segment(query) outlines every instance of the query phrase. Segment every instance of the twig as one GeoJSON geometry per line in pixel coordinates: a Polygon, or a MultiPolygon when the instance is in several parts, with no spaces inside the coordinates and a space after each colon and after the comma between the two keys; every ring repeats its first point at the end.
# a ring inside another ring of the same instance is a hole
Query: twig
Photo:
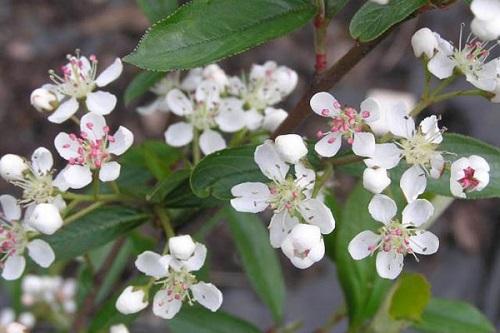
{"type": "Polygon", "coordinates": [[[314,34],[315,60],[315,74],[318,75],[322,73],[326,69],[327,65],[326,42],[327,34],[327,30],[330,20],[326,17],[324,0],[317,0],[318,12],[315,17],[314,22],[314,34]]]}

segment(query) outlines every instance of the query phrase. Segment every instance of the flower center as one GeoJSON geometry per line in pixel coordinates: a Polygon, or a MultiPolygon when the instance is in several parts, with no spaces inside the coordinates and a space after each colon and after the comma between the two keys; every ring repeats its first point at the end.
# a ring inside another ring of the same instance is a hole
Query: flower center
{"type": "Polygon", "coordinates": [[[52,183],[53,179],[53,176],[51,172],[43,175],[37,175],[31,170],[25,173],[24,179],[19,180],[15,180],[11,181],[12,184],[19,187],[23,189],[22,199],[20,202],[21,204],[40,203],[46,203],[51,202],[54,196],[54,188],[52,183]]]}
{"type": "Polygon", "coordinates": [[[0,268],[3,268],[4,263],[9,257],[13,255],[22,253],[26,245],[27,241],[25,235],[24,230],[19,223],[15,222],[10,222],[6,220],[0,216],[0,268]]]}
{"type": "MultiPolygon", "coordinates": [[[[359,112],[353,108],[349,107],[343,108],[340,114],[332,118],[330,125],[330,131],[334,133],[340,133],[348,142],[352,145],[354,133],[361,132],[365,123],[365,119],[370,118],[370,111],[365,111],[359,112]]],[[[321,131],[318,131],[317,135],[318,139],[328,134],[321,131]]],[[[330,110],[326,109],[321,112],[326,116],[330,115],[330,110]]],[[[334,106],[338,108],[339,104],[334,106]]]]}
{"type": "Polygon", "coordinates": [[[419,165],[426,169],[430,164],[431,159],[435,153],[438,145],[431,142],[421,133],[417,133],[411,138],[402,140],[399,144],[403,151],[403,154],[408,164],[419,165]]]}
{"type": "Polygon", "coordinates": [[[49,70],[49,78],[56,84],[58,91],[62,94],[80,99],[83,98],[95,88],[95,80],[98,61],[94,55],[90,55],[89,60],[80,56],[78,49],[75,56],[70,55],[66,56],[69,62],[65,65],[61,67],[62,76],[57,75],[54,70],[49,70]]]}
{"type": "Polygon", "coordinates": [[[464,171],[464,177],[458,180],[458,181],[464,190],[468,191],[472,190],[478,186],[479,184],[479,180],[475,178],[475,171],[472,167],[468,167],[462,171],[464,171]]]}
{"type": "Polygon", "coordinates": [[[187,299],[190,304],[193,302],[189,293],[189,287],[197,282],[196,277],[184,268],[178,271],[173,269],[169,269],[169,275],[162,280],[158,281],[167,292],[168,297],[167,302],[170,302],[175,300],[182,301],[187,299]]]}
{"type": "Polygon", "coordinates": [[[391,223],[381,228],[379,232],[382,237],[381,241],[377,244],[369,246],[368,250],[373,253],[376,249],[380,248],[383,252],[394,252],[405,255],[409,253],[413,253],[413,250],[410,245],[410,236],[412,236],[416,233],[414,227],[410,226],[406,226],[402,224],[397,221],[392,221],[391,223]]]}
{"type": "Polygon", "coordinates": [[[452,57],[455,62],[456,66],[465,74],[475,75],[477,79],[477,74],[481,71],[486,60],[489,55],[490,50],[486,49],[486,43],[482,43],[474,39],[471,41],[466,43],[463,48],[454,51],[452,57]]]}
{"type": "Polygon", "coordinates": [[[193,113],[186,116],[188,120],[196,129],[200,130],[204,130],[212,128],[216,126],[215,119],[218,112],[217,106],[212,107],[208,107],[205,103],[198,103],[193,113]]]}
{"type": "MultiPolygon", "coordinates": [[[[77,150],[78,157],[69,159],[69,164],[74,165],[86,165],[92,169],[99,169],[104,163],[110,159],[110,155],[107,150],[108,144],[110,142],[114,142],[115,140],[113,136],[108,134],[109,132],[109,127],[105,126],[103,129],[104,135],[101,139],[93,139],[89,138],[87,133],[81,132],[79,137],[75,134],[70,134],[70,140],[77,142],[79,146],[77,150]]],[[[91,123],[85,124],[89,130],[92,130],[94,125],[91,123]]],[[[62,148],[70,148],[69,143],[62,148]]]]}
{"type": "Polygon", "coordinates": [[[279,183],[273,183],[269,185],[271,197],[268,201],[272,209],[279,212],[285,209],[287,209],[290,213],[297,209],[302,200],[305,198],[302,188],[296,184],[295,180],[291,176],[284,181],[285,182],[279,183]]]}

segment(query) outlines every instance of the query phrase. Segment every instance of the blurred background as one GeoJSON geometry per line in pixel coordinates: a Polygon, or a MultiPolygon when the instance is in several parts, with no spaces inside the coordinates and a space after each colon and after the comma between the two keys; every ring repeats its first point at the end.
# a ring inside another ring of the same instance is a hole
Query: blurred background
{"type": "MultiPolygon", "coordinates": [[[[0,114],[0,155],[11,153],[27,156],[40,144],[54,151],[52,143],[55,135],[71,123],[61,126],[50,123],[30,105],[29,97],[32,90],[47,82],[49,69],[58,70],[65,61],[65,55],[79,48],[84,55],[97,54],[102,70],[118,56],[123,56],[132,51],[149,23],[132,0],[0,0],[0,114]]],[[[424,273],[432,283],[432,291],[435,296],[468,301],[476,305],[500,328],[500,215],[499,200],[455,201],[432,228],[442,241],[439,252],[417,264],[410,257],[408,269],[424,273]]],[[[422,68],[414,57],[409,41],[416,28],[426,26],[453,41],[457,41],[461,24],[471,22],[468,8],[460,2],[447,9],[429,12],[402,25],[338,84],[332,92],[341,102],[357,107],[372,88],[402,91],[418,98],[423,80],[422,68]]],[[[326,258],[306,271],[295,269],[286,259],[282,261],[288,290],[286,311],[288,320],[303,320],[302,332],[312,332],[323,324],[343,302],[342,293],[336,281],[334,265],[326,258]]],[[[223,309],[251,321],[264,330],[272,326],[271,316],[257,298],[241,270],[241,265],[224,224],[219,224],[208,237],[207,244],[211,254],[211,281],[223,289],[224,295],[223,309]]],[[[287,36],[221,62],[221,66],[232,76],[250,68],[251,64],[274,60],[297,71],[300,78],[299,86],[282,107],[290,110],[301,96],[312,74],[314,55],[312,29],[308,26],[287,36]]],[[[431,112],[443,115],[442,124],[451,131],[471,135],[496,146],[500,146],[500,106],[475,97],[464,97],[433,106],[431,112]]],[[[109,86],[109,90],[119,97],[118,107],[109,117],[112,129],[121,124],[132,130],[138,143],[147,138],[162,139],[167,120],[164,114],[145,118],[136,113],[135,107],[151,100],[147,95],[138,103],[129,107],[124,106],[122,93],[139,69],[127,64],[120,79],[109,86]]],[[[353,43],[348,33],[348,21],[363,1],[352,0],[329,27],[328,57],[329,65],[346,52],[353,43]]],[[[130,332],[165,332],[165,324],[146,311],[130,332]]],[[[312,116],[301,130],[303,134],[313,134],[322,123],[312,116]]],[[[346,176],[335,179],[338,190],[347,192],[355,181],[346,176]]],[[[0,182],[0,189],[3,194],[13,189],[4,182],[0,182]]],[[[10,304],[4,292],[0,304],[10,304]]],[[[456,84],[458,88],[468,86],[464,81],[456,84]]],[[[343,332],[342,324],[335,332],[343,332]]]]}

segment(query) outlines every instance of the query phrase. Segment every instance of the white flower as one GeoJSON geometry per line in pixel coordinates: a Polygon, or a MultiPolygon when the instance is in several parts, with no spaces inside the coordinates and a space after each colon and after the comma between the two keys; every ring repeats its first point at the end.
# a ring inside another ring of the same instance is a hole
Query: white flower
{"type": "MultiPolygon", "coordinates": [[[[160,285],[160,289],[155,295],[153,299],[153,313],[158,316],[165,319],[170,319],[174,317],[180,309],[184,301],[191,305],[195,302],[199,303],[203,306],[212,311],[218,310],[221,306],[223,297],[221,292],[212,283],[199,282],[195,276],[190,272],[198,270],[202,267],[206,258],[206,247],[202,244],[193,242],[190,236],[177,236],[169,239],[169,248],[171,253],[167,255],[162,255],[149,251],[144,252],[139,255],[135,263],[137,269],[145,274],[154,278],[156,284],[160,285]]],[[[118,308],[119,311],[124,312],[118,308]]]]}
{"type": "Polygon", "coordinates": [[[194,92],[203,81],[209,81],[217,85],[219,91],[223,91],[229,83],[229,80],[223,69],[217,64],[210,64],[203,68],[195,68],[190,70],[180,84],[180,88],[188,92],[194,92]]]}
{"type": "Polygon", "coordinates": [[[297,164],[301,159],[307,155],[308,150],[301,136],[295,134],[279,135],[275,140],[276,149],[282,158],[285,162],[293,164],[297,164]]]}
{"type": "Polygon", "coordinates": [[[500,15],[500,0],[473,0],[471,4],[471,9],[474,15],[474,18],[471,23],[471,29],[473,33],[481,39],[486,41],[490,40],[494,40],[500,37],[500,21],[498,18],[500,15]]]}
{"type": "Polygon", "coordinates": [[[368,132],[363,132],[363,126],[379,119],[380,107],[376,100],[372,99],[367,99],[361,103],[360,112],[350,107],[343,108],[337,100],[330,94],[326,92],[321,92],[316,94],[311,98],[310,103],[312,110],[320,116],[330,118],[329,124],[330,130],[326,132],[319,131],[317,135],[320,140],[315,144],[315,149],[318,154],[325,157],[331,157],[337,154],[341,146],[342,138],[345,138],[352,146],[353,152],[357,155],[365,157],[371,156],[375,147],[375,138],[373,134],[368,132]]]}
{"type": "Polygon", "coordinates": [[[53,91],[53,87],[50,85],[45,85],[41,87],[34,90],[31,95],[30,99],[32,106],[40,112],[53,112],[59,105],[59,100],[57,92],[53,91]]]}
{"type": "Polygon", "coordinates": [[[55,84],[46,86],[58,95],[62,96],[58,107],[47,119],[54,123],[61,123],[72,117],[79,110],[79,102],[84,102],[86,107],[90,111],[102,115],[109,114],[114,108],[117,102],[116,97],[108,92],[94,89],[105,86],[119,77],[122,71],[123,67],[120,59],[116,57],[115,61],[98,76],[96,77],[98,61],[93,54],[88,58],[80,55],[78,49],[75,56],[68,55],[68,63],[62,67],[62,76],[57,75],[52,69],[50,72],[50,78],[55,84]]]}
{"type": "Polygon", "coordinates": [[[366,168],[363,173],[363,184],[364,188],[373,193],[381,193],[386,187],[390,185],[391,181],[387,174],[387,170],[383,168],[366,168]]]}
{"type": "Polygon", "coordinates": [[[27,228],[21,220],[21,208],[18,204],[15,198],[9,195],[2,195],[0,198],[0,203],[2,210],[0,213],[0,261],[2,269],[2,277],[7,280],[14,280],[19,278],[22,274],[25,268],[26,262],[24,256],[24,252],[27,248],[28,254],[32,260],[42,267],[46,268],[50,266],[55,259],[55,255],[52,249],[48,243],[40,239],[32,239],[32,229],[27,228]]]}
{"type": "Polygon", "coordinates": [[[109,333],[129,333],[129,331],[127,327],[123,324],[118,324],[110,327],[110,329],[109,333]]]}
{"type": "Polygon", "coordinates": [[[466,197],[466,193],[474,191],[481,191],[488,185],[490,176],[489,175],[490,167],[487,161],[479,156],[474,155],[467,157],[463,157],[455,161],[451,165],[450,188],[453,195],[457,197],[464,198],[466,197]]]}
{"type": "Polygon", "coordinates": [[[415,32],[411,39],[411,42],[415,56],[418,58],[425,54],[428,59],[432,58],[434,54],[434,51],[438,49],[438,41],[434,33],[430,29],[426,28],[422,28],[415,32]]]}
{"type": "Polygon", "coordinates": [[[398,138],[392,143],[375,144],[375,153],[369,158],[365,160],[365,164],[369,167],[377,167],[387,169],[391,169],[398,165],[401,158],[405,158],[406,163],[411,166],[402,174],[400,185],[408,202],[415,200],[418,196],[424,192],[427,184],[427,175],[436,179],[440,177],[444,169],[445,162],[441,151],[438,150],[439,145],[442,141],[442,131],[438,126],[438,120],[435,115],[425,118],[420,124],[418,130],[416,130],[414,121],[411,117],[407,115],[405,109],[399,109],[399,115],[394,114],[391,119],[391,132],[398,138]]]}
{"type": "Polygon", "coordinates": [[[76,281],[73,279],[64,279],[59,276],[48,276],[26,275],[23,279],[21,284],[22,290],[21,300],[23,305],[31,307],[38,304],[45,305],[49,305],[54,311],[63,312],[67,314],[74,313],[76,309],[75,296],[77,290],[76,285],[76,281]]]}
{"type": "Polygon", "coordinates": [[[316,262],[320,261],[323,257],[325,252],[325,248],[322,235],[321,234],[320,228],[314,225],[304,224],[301,223],[294,226],[290,233],[286,237],[281,247],[283,252],[291,261],[295,266],[301,269],[304,269],[309,267],[316,262]]]}
{"type": "Polygon", "coordinates": [[[421,228],[422,225],[427,222],[434,212],[434,208],[428,200],[420,199],[416,200],[408,204],[403,210],[401,222],[396,218],[397,208],[395,203],[392,199],[385,195],[377,194],[371,200],[368,207],[371,217],[384,225],[376,233],[369,230],[364,231],[355,236],[348,245],[348,249],[353,259],[360,260],[377,252],[376,263],[377,272],[383,278],[394,279],[401,273],[403,266],[403,259],[406,254],[413,254],[417,259],[416,254],[430,255],[436,252],[439,246],[439,240],[434,234],[421,228]]]}
{"type": "Polygon", "coordinates": [[[116,180],[119,176],[120,172],[120,164],[111,160],[113,155],[121,155],[133,144],[133,135],[131,131],[121,125],[114,135],[109,135],[109,128],[106,124],[104,117],[94,113],[88,113],[81,118],[80,127],[81,132],[79,136],[62,132],[57,135],[54,142],[56,149],[61,156],[69,162],[63,173],[64,179],[71,188],[77,189],[82,188],[89,184],[92,180],[92,171],[99,171],[99,179],[104,182],[116,180]]]}
{"type": "Polygon", "coordinates": [[[270,132],[274,132],[288,116],[288,114],[285,110],[281,109],[271,108],[273,107],[267,107],[264,111],[264,117],[262,123],[262,128],[267,131],[270,132]]]}
{"type": "Polygon", "coordinates": [[[167,95],[167,102],[172,112],[179,116],[184,117],[186,121],[180,121],[170,126],[165,133],[165,139],[168,144],[174,147],[180,147],[189,144],[193,139],[196,133],[201,132],[199,139],[199,145],[203,153],[207,155],[226,147],[226,142],[220,133],[214,130],[217,126],[223,131],[230,132],[234,132],[244,127],[244,113],[241,108],[241,104],[236,100],[226,100],[221,105],[220,92],[218,86],[214,83],[210,81],[205,81],[200,84],[196,90],[194,100],[189,99],[183,92],[178,89],[171,90],[167,95]]]}
{"type": "Polygon", "coordinates": [[[11,181],[21,179],[23,179],[23,175],[25,170],[29,168],[23,158],[17,155],[11,154],[7,154],[2,156],[0,160],[0,173],[1,177],[7,181],[11,181]]]}
{"type": "Polygon", "coordinates": [[[131,286],[127,286],[124,290],[120,295],[117,300],[115,305],[118,311],[124,314],[131,314],[136,313],[142,310],[148,306],[148,301],[146,296],[144,290],[131,286]]]}
{"type": "Polygon", "coordinates": [[[179,79],[180,73],[176,71],[169,73],[163,78],[152,86],[150,90],[153,93],[158,96],[148,105],[137,107],[137,112],[142,115],[148,115],[152,114],[157,111],[165,112],[165,113],[170,111],[166,99],[168,92],[175,88],[178,88],[180,84],[179,79]]]}
{"type": "Polygon", "coordinates": [[[290,167],[281,157],[272,141],[268,141],[257,147],[254,155],[255,161],[264,175],[273,182],[267,184],[256,182],[248,182],[236,185],[230,190],[234,197],[231,201],[231,205],[238,211],[256,213],[263,211],[268,207],[274,209],[274,214],[269,225],[271,245],[276,248],[282,247],[284,240],[294,227],[301,222],[317,226],[323,234],[331,233],[335,227],[335,221],[329,208],[319,198],[312,198],[312,192],[316,178],[314,171],[307,168],[301,163],[295,165],[293,175],[289,173],[290,167]]]}
{"type": "Polygon", "coordinates": [[[475,37],[469,36],[463,46],[460,39],[460,45],[458,49],[435,33],[436,40],[438,45],[437,51],[428,63],[428,70],[435,76],[440,79],[444,79],[453,76],[454,70],[458,70],[466,76],[466,80],[481,90],[490,91],[494,91],[496,86],[497,72],[496,74],[497,59],[488,61],[490,50],[487,42],[481,42],[475,37]]]}

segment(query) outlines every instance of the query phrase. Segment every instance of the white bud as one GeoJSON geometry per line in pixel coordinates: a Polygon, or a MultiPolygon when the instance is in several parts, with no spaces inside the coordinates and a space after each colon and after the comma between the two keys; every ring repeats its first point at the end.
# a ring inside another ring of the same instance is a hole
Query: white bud
{"type": "Polygon", "coordinates": [[[129,331],[127,327],[123,324],[118,324],[110,327],[110,333],[129,333],[129,331]]]}
{"type": "Polygon", "coordinates": [[[63,225],[63,221],[59,211],[57,207],[52,204],[47,203],[43,203],[37,205],[29,217],[28,222],[31,226],[40,232],[44,234],[50,235],[56,232],[63,225]]]}
{"type": "Polygon", "coordinates": [[[26,333],[28,332],[27,328],[23,325],[16,322],[12,323],[11,323],[6,326],[5,331],[7,333],[26,333]]]}
{"type": "Polygon", "coordinates": [[[320,228],[314,225],[300,223],[293,227],[292,231],[290,233],[285,239],[281,247],[283,252],[297,268],[304,269],[309,267],[316,262],[323,258],[325,251],[323,239],[321,233],[320,228]]]}
{"type": "Polygon", "coordinates": [[[28,166],[24,160],[24,159],[17,155],[13,154],[5,154],[0,160],[0,173],[1,177],[7,181],[18,180],[23,178],[23,172],[28,169],[28,166]]]}
{"type": "Polygon", "coordinates": [[[120,295],[117,300],[115,305],[118,311],[124,314],[131,314],[136,313],[142,310],[148,306],[148,301],[144,299],[146,299],[145,294],[143,289],[136,289],[132,286],[128,286],[120,295]]]}
{"type": "Polygon", "coordinates": [[[169,249],[171,254],[178,259],[182,260],[186,260],[190,258],[193,254],[195,250],[196,246],[190,235],[183,235],[181,236],[171,237],[169,240],[169,249]]]}
{"type": "Polygon", "coordinates": [[[33,91],[30,97],[31,103],[39,112],[52,112],[57,108],[58,104],[57,96],[52,92],[47,89],[43,88],[38,88],[33,91]]]}
{"type": "Polygon", "coordinates": [[[285,162],[295,164],[299,162],[304,156],[306,156],[308,151],[303,139],[299,135],[293,134],[279,135],[275,140],[275,145],[278,152],[281,156],[285,162]]]}
{"type": "Polygon", "coordinates": [[[430,29],[426,28],[422,28],[416,32],[415,32],[411,39],[411,44],[413,48],[415,56],[419,58],[424,54],[430,59],[434,54],[434,50],[438,48],[438,41],[434,33],[430,29]]]}
{"type": "Polygon", "coordinates": [[[363,173],[363,184],[364,188],[373,193],[377,194],[382,192],[386,187],[390,185],[391,179],[388,177],[387,170],[383,168],[366,168],[363,173]]]}

